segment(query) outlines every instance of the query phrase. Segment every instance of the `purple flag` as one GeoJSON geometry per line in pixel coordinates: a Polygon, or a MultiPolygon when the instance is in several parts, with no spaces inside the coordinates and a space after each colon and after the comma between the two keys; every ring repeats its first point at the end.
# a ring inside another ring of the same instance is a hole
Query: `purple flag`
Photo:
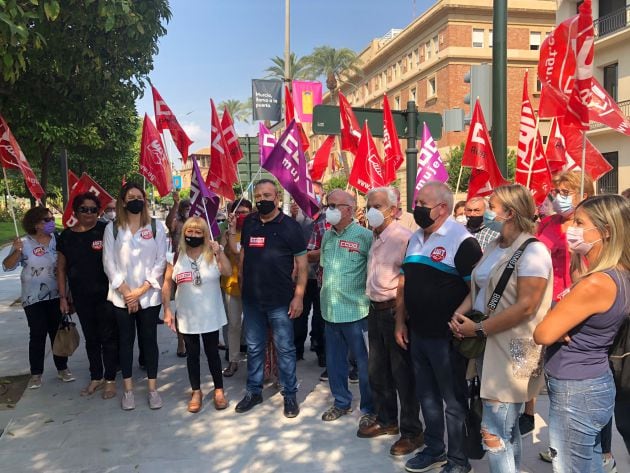
{"type": "Polygon", "coordinates": [[[418,158],[418,169],[414,193],[414,203],[418,192],[428,181],[447,182],[449,178],[448,173],[440,156],[435,142],[432,137],[425,122],[423,125],[423,133],[422,146],[418,158]]]}
{"type": "Polygon", "coordinates": [[[320,211],[313,189],[312,181],[307,169],[307,163],[300,142],[300,134],[295,121],[292,120],[261,166],[275,176],[283,187],[290,193],[296,203],[306,215],[312,218],[320,211]]]}
{"type": "Polygon", "coordinates": [[[220,198],[206,186],[198,166],[197,160],[194,156],[190,156],[193,163],[193,172],[191,178],[191,187],[190,196],[191,206],[189,216],[199,216],[206,219],[210,226],[212,234],[216,237],[219,233],[219,229],[216,221],[216,217],[218,210],[220,198]]]}
{"type": "Polygon", "coordinates": [[[271,152],[276,144],[276,139],[272,132],[267,129],[262,123],[259,123],[259,132],[258,137],[259,141],[260,163],[264,168],[265,163],[271,152]]]}

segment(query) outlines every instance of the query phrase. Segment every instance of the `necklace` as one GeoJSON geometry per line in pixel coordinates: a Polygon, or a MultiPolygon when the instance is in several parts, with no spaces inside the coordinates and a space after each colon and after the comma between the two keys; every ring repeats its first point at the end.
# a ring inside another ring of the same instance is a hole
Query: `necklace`
{"type": "Polygon", "coordinates": [[[202,283],[202,281],[199,269],[199,256],[198,258],[193,260],[190,256],[187,255],[188,258],[190,263],[193,275],[193,285],[196,286],[200,286],[202,283]]]}

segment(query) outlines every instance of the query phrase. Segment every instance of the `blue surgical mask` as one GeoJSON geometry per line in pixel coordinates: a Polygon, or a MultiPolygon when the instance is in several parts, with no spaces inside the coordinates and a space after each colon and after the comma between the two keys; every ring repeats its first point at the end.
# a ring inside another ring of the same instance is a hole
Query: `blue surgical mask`
{"type": "Polygon", "coordinates": [[[501,231],[503,225],[503,221],[496,221],[496,212],[489,209],[486,209],[484,213],[483,220],[484,226],[488,228],[497,232],[501,231]]]}
{"type": "Polygon", "coordinates": [[[559,193],[554,199],[552,203],[553,208],[556,213],[565,216],[570,215],[574,210],[573,201],[572,196],[565,196],[559,193]]]}

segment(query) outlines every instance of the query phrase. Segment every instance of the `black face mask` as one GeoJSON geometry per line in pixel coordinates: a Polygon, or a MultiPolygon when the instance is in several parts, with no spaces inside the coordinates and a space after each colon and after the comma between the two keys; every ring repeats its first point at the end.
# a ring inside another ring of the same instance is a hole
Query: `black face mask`
{"type": "Polygon", "coordinates": [[[415,222],[423,229],[428,228],[436,222],[430,216],[431,208],[417,205],[414,209],[414,214],[413,212],[415,222]]]}
{"type": "Polygon", "coordinates": [[[134,214],[138,214],[142,212],[144,208],[144,201],[142,200],[132,200],[126,203],[126,208],[130,213],[134,214]]]}
{"type": "Polygon", "coordinates": [[[483,216],[471,216],[467,218],[467,227],[473,229],[479,228],[483,223],[483,216]]]}
{"type": "Polygon", "coordinates": [[[189,247],[194,248],[201,246],[204,242],[204,237],[185,236],[184,238],[186,243],[189,247]]]}
{"type": "Polygon", "coordinates": [[[269,214],[275,210],[276,206],[276,205],[274,201],[266,200],[262,200],[258,202],[256,202],[256,206],[259,213],[263,215],[265,215],[269,214]]]}

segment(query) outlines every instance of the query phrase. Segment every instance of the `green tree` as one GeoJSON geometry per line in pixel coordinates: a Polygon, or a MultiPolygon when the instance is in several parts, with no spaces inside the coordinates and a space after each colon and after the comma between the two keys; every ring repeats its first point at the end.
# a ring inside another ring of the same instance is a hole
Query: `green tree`
{"type": "Polygon", "coordinates": [[[360,59],[352,49],[344,48],[336,49],[329,46],[320,46],[315,48],[311,54],[305,58],[306,65],[305,74],[311,77],[317,77],[324,76],[326,79],[326,85],[333,98],[338,86],[339,82],[345,82],[342,78],[352,75],[362,76],[363,73],[360,67],[360,59]]]}
{"type": "Polygon", "coordinates": [[[222,111],[223,109],[227,109],[232,117],[234,121],[238,121],[248,123],[251,117],[252,107],[251,97],[247,100],[243,101],[236,99],[229,99],[222,102],[218,104],[218,109],[222,111]]]}
{"type": "MultiPolygon", "coordinates": [[[[315,78],[306,72],[308,66],[307,61],[307,57],[298,58],[294,53],[290,53],[289,72],[288,80],[290,81],[296,79],[312,79],[315,78]]],[[[274,65],[269,67],[264,71],[267,72],[266,78],[274,78],[285,81],[285,62],[284,57],[277,56],[270,59],[274,65]]]]}
{"type": "MultiPolygon", "coordinates": [[[[465,147],[465,143],[461,142],[458,146],[449,149],[446,160],[446,165],[448,169],[449,177],[448,184],[451,189],[455,192],[460,171],[463,154],[465,147]]],[[[513,149],[508,152],[507,160],[508,168],[508,175],[504,177],[509,181],[513,181],[515,173],[516,159],[516,153],[513,149]]],[[[464,167],[462,173],[459,189],[459,192],[467,192],[472,168],[464,167]]]]}

